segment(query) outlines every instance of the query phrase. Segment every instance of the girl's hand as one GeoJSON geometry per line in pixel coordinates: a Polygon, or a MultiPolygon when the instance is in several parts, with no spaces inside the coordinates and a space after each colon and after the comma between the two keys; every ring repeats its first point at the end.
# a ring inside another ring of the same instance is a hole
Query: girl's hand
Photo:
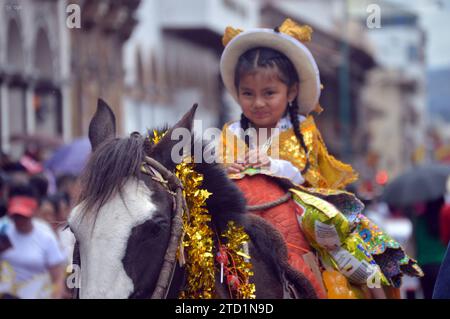
{"type": "Polygon", "coordinates": [[[250,150],[246,157],[245,163],[246,167],[259,168],[263,168],[270,167],[270,159],[268,155],[264,152],[260,152],[259,150],[250,150]]]}
{"type": "Polygon", "coordinates": [[[244,170],[245,170],[246,167],[242,164],[236,163],[231,163],[226,169],[227,173],[230,174],[235,174],[239,173],[244,170]]]}

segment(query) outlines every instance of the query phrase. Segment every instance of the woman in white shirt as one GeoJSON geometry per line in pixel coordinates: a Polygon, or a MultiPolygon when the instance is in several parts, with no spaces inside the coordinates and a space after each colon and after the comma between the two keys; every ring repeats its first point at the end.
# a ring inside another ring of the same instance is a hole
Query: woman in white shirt
{"type": "Polygon", "coordinates": [[[8,218],[2,227],[4,235],[6,235],[11,243],[11,247],[0,253],[0,263],[2,267],[3,277],[8,276],[11,284],[7,287],[8,291],[0,291],[0,293],[6,293],[22,298],[60,298],[64,286],[64,265],[66,257],[62,251],[52,230],[45,223],[32,219],[38,207],[38,203],[32,188],[28,185],[11,186],[8,204],[8,218]]]}

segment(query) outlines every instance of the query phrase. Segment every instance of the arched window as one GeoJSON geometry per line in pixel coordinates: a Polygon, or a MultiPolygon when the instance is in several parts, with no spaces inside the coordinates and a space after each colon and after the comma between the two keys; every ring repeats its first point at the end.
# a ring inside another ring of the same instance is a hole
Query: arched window
{"type": "MultiPolygon", "coordinates": [[[[6,112],[1,115],[6,117],[6,132],[4,132],[6,137],[6,144],[9,143],[11,137],[17,134],[22,134],[26,132],[26,118],[25,95],[25,91],[22,74],[23,76],[25,62],[24,57],[23,40],[21,31],[21,27],[18,20],[14,19],[10,19],[7,25],[7,32],[6,45],[7,49],[6,62],[6,72],[10,75],[13,80],[9,84],[5,94],[6,94],[5,105],[2,105],[2,112],[6,112]]],[[[17,144],[12,144],[9,150],[11,156],[16,157],[21,156],[22,150],[22,146],[17,144]]]]}
{"type": "Polygon", "coordinates": [[[42,27],[37,30],[34,45],[34,68],[37,72],[38,80],[34,89],[32,103],[32,108],[34,112],[35,131],[42,134],[51,135],[62,135],[62,114],[61,95],[60,91],[55,85],[55,71],[54,58],[58,56],[51,49],[49,38],[46,30],[42,27]]]}
{"type": "Polygon", "coordinates": [[[52,54],[48,37],[44,29],[40,28],[35,39],[34,63],[35,68],[39,72],[39,76],[49,80],[53,79],[54,72],[53,71],[53,63],[52,54]]]}
{"type": "Polygon", "coordinates": [[[23,45],[22,47],[23,42],[19,26],[15,19],[11,19],[8,24],[7,33],[7,37],[6,41],[7,45],[7,65],[11,67],[12,71],[15,72],[23,69],[24,63],[24,58],[23,45]]]}

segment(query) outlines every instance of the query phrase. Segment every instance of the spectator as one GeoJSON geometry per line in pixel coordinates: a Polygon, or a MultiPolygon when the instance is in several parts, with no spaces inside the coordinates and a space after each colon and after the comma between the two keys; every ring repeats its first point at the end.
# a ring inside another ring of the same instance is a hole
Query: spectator
{"type": "Polygon", "coordinates": [[[70,211],[68,196],[66,194],[58,193],[44,198],[41,201],[37,215],[40,218],[50,224],[52,229],[57,233],[60,230],[66,226],[68,215],[70,211]]]}
{"type": "Polygon", "coordinates": [[[75,203],[78,198],[79,194],[79,185],[77,176],[72,174],[64,174],[59,176],[58,175],[56,182],[58,192],[63,193],[68,195],[70,205],[68,206],[72,206],[75,203]]]}
{"type": "Polygon", "coordinates": [[[0,218],[1,218],[6,215],[6,209],[7,211],[6,205],[7,181],[7,177],[0,169],[0,218]]]}
{"type": "Polygon", "coordinates": [[[11,243],[11,247],[0,253],[0,262],[7,264],[12,271],[12,282],[10,290],[2,292],[22,298],[43,298],[48,297],[59,298],[64,290],[64,265],[66,257],[59,246],[56,238],[47,225],[34,219],[33,217],[38,207],[37,199],[33,188],[27,184],[20,184],[11,187],[9,195],[8,207],[9,223],[6,224],[6,229],[5,233],[11,243]],[[52,287],[51,292],[44,293],[46,285],[52,287]]]}
{"type": "Polygon", "coordinates": [[[440,238],[444,245],[448,244],[450,240],[450,175],[447,181],[445,200],[445,203],[442,208],[440,212],[440,238]]]}
{"type": "Polygon", "coordinates": [[[440,268],[433,294],[433,299],[450,299],[450,244],[449,244],[444,260],[440,268]]]}
{"type": "Polygon", "coordinates": [[[46,176],[42,174],[39,174],[31,176],[29,181],[30,185],[34,188],[39,198],[40,199],[41,199],[45,198],[48,194],[48,190],[49,184],[48,180],[46,176]]]}
{"type": "Polygon", "coordinates": [[[54,232],[56,233],[56,216],[58,207],[58,203],[57,203],[50,197],[44,197],[40,202],[39,207],[36,214],[36,217],[39,218],[49,224],[54,232]]]}
{"type": "Polygon", "coordinates": [[[421,212],[416,216],[414,225],[416,238],[417,258],[419,264],[422,268],[425,275],[421,279],[421,284],[423,293],[425,299],[431,299],[432,297],[434,287],[441,263],[444,257],[446,248],[442,243],[440,239],[439,220],[440,211],[444,202],[444,198],[439,198],[439,199],[427,202],[421,212]]]}
{"type": "Polygon", "coordinates": [[[19,162],[8,162],[2,166],[3,171],[9,176],[9,179],[11,183],[28,183],[29,177],[28,173],[25,167],[19,162]]]}
{"type": "MultiPolygon", "coordinates": [[[[70,229],[66,227],[68,215],[70,211],[68,198],[67,194],[57,193],[44,198],[41,202],[37,216],[49,224],[50,224],[53,231],[57,238],[60,247],[66,257],[66,265],[70,265],[72,262],[73,249],[75,244],[75,238],[70,229]]],[[[71,294],[69,290],[66,289],[63,293],[63,298],[70,298],[71,294]]]]}
{"type": "Polygon", "coordinates": [[[3,168],[3,166],[10,162],[11,162],[11,160],[8,154],[7,154],[0,150],[0,168],[3,168]]]}

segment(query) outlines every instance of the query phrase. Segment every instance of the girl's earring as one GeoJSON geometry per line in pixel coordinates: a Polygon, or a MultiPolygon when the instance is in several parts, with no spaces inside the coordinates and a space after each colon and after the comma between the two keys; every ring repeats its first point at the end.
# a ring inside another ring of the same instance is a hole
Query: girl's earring
{"type": "Polygon", "coordinates": [[[288,106],[290,109],[292,107],[293,103],[292,101],[289,101],[288,106]]]}

